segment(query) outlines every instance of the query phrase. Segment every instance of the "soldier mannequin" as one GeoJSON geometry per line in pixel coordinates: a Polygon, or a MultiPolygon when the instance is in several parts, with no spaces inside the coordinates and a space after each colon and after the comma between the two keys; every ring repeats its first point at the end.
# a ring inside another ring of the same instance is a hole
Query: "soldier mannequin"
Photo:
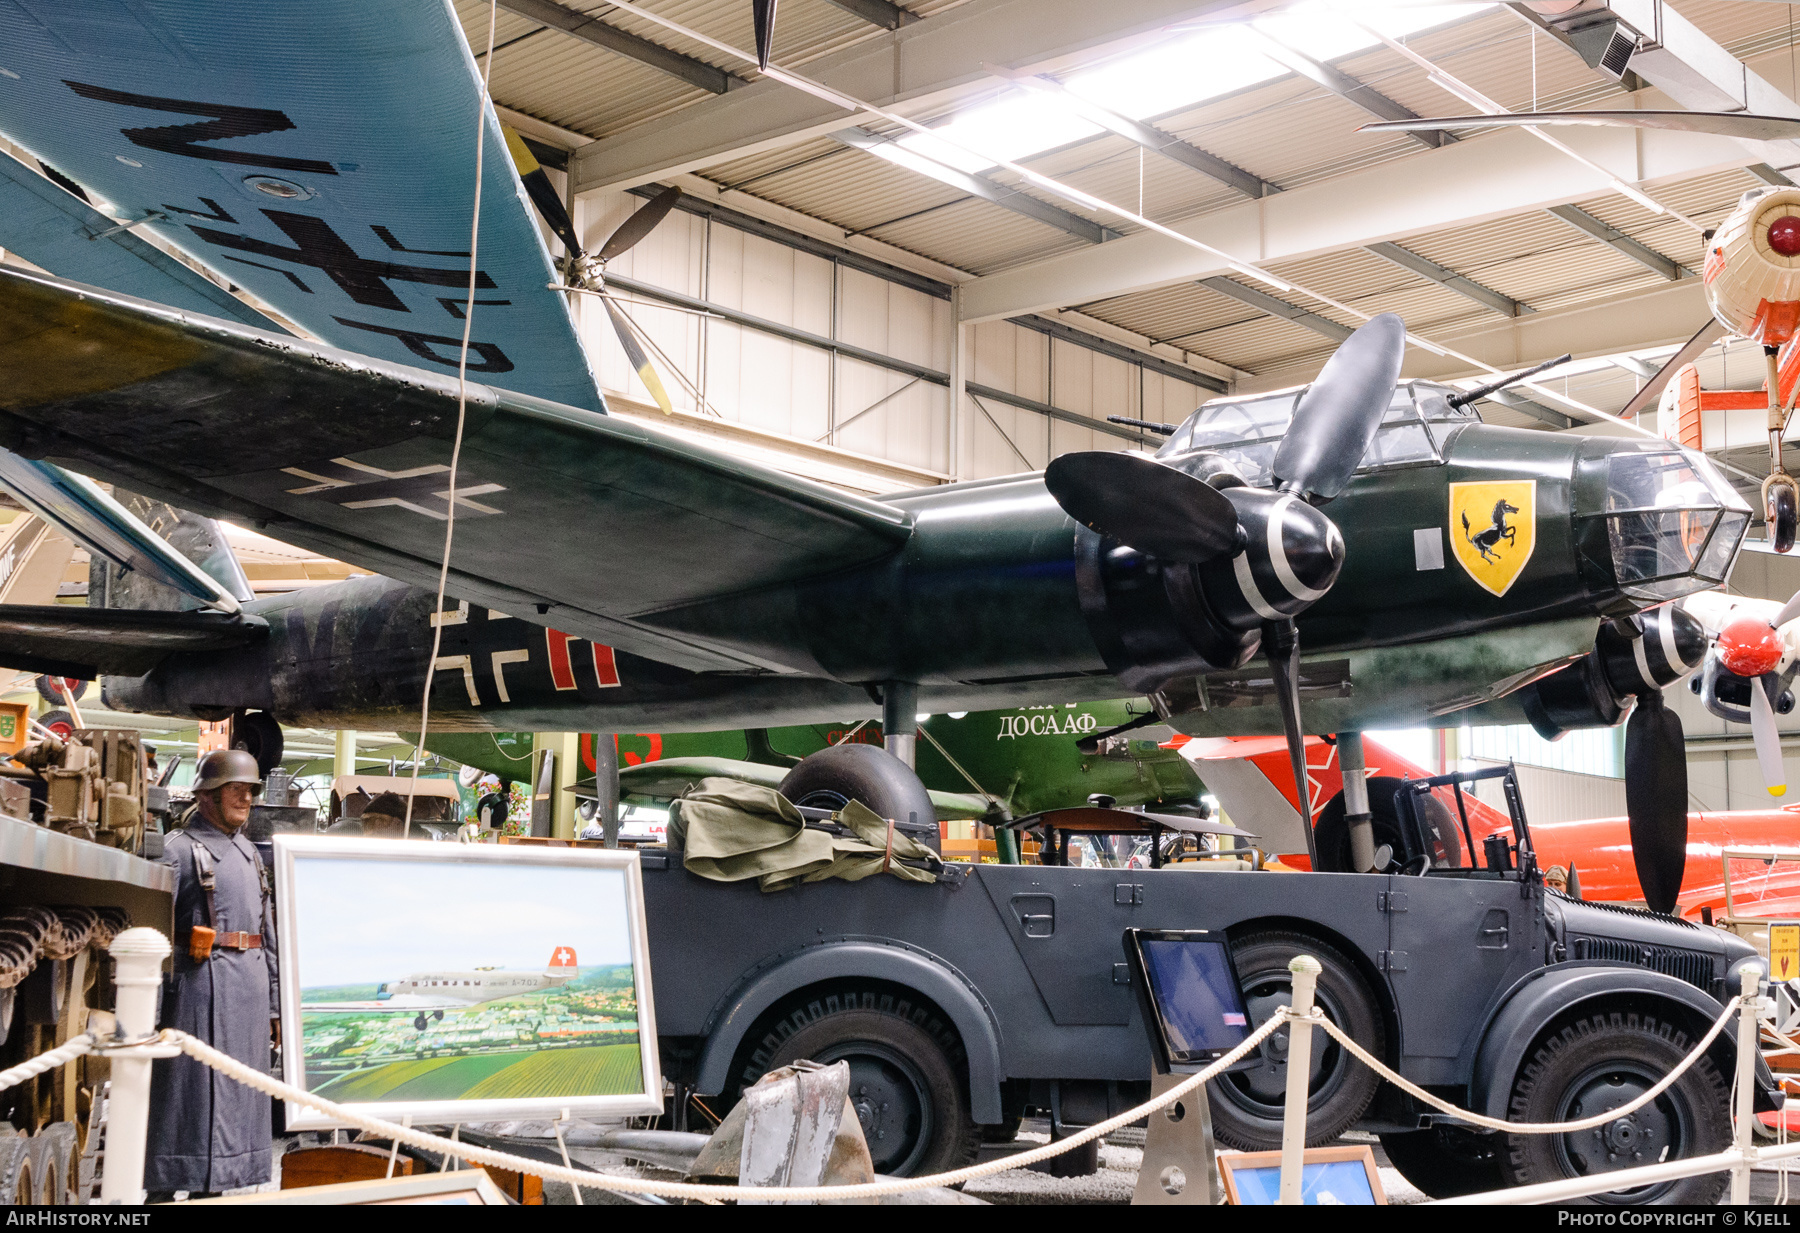
{"type": "MultiPolygon", "coordinates": [[[[197,767],[194,808],[184,818],[185,828],[167,838],[163,862],[176,871],[174,973],[164,981],[161,1025],[184,1030],[256,1069],[268,1072],[277,1023],[276,953],[272,905],[266,873],[255,847],[241,833],[262,783],[253,756],[233,750],[209,753],[197,767]]],[[[191,1198],[264,1183],[270,1179],[272,1130],[269,1098],[183,1056],[154,1062],[145,1185],[153,1202],[186,1190],[191,1198]]]]}

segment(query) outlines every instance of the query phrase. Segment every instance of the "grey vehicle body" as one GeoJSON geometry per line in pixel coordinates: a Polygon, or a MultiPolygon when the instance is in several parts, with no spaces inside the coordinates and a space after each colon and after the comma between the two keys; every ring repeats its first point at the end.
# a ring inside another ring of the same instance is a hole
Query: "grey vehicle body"
{"type": "MultiPolygon", "coordinates": [[[[750,1052],[781,1013],[848,981],[887,987],[936,1008],[960,1036],[967,1059],[970,1112],[977,1123],[998,1124],[1025,1104],[1057,1107],[1068,1124],[1088,1123],[1129,1106],[1147,1087],[1153,1061],[1121,946],[1126,928],[1215,930],[1234,940],[1271,929],[1315,938],[1351,959],[1379,1005],[1389,1066],[1463,1107],[1501,1117],[1523,1058],[1551,1025],[1583,1010],[1651,1010],[1698,1038],[1719,1014],[1742,964],[1759,961],[1750,945],[1724,932],[1645,912],[1566,899],[1533,878],[1479,871],[1414,876],[1267,873],[994,865],[957,866],[936,886],[876,877],[854,884],[827,881],[769,895],[750,884],[721,885],[686,873],[676,849],[642,853],[659,1029],[668,1074],[703,1096],[735,1093],[750,1052]]],[[[1422,1128],[1439,1115],[1385,1084],[1359,1125],[1385,1133],[1422,1128]]],[[[1721,1073],[1731,1074],[1735,1035],[1728,1029],[1712,1046],[1721,1073]]],[[[1768,1108],[1772,1082],[1763,1071],[1757,1103],[1768,1108]]]]}

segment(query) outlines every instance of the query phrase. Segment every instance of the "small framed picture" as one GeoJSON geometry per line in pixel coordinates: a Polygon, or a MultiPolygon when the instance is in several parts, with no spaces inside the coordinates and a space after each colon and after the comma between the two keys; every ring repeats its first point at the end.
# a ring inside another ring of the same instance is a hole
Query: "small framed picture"
{"type": "MultiPolygon", "coordinates": [[[[1386,1200],[1370,1145],[1339,1145],[1305,1149],[1301,1201],[1305,1205],[1386,1205],[1386,1200]]],[[[1234,1205],[1275,1205],[1279,1196],[1281,1151],[1268,1151],[1251,1153],[1221,1152],[1216,1156],[1228,1203],[1234,1205]]]]}
{"type": "MultiPolygon", "coordinates": [[[[275,839],[284,1079],[295,1086],[385,1120],[448,1123],[499,1119],[656,1114],[663,1108],[639,862],[634,851],[410,842],[369,838],[278,835],[275,839]]],[[[334,1124],[308,1106],[289,1102],[286,1125],[296,1131],[334,1124]]]]}

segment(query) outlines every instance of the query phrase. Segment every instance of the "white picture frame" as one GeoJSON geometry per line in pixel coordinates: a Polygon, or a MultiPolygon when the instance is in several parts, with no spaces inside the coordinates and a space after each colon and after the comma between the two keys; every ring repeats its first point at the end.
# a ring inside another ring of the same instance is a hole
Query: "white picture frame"
{"type": "MultiPolygon", "coordinates": [[[[283,1079],[369,1116],[425,1124],[580,1116],[632,1116],[661,1113],[663,1104],[640,864],[631,851],[278,835],[274,842],[283,1079]],[[612,1025],[626,987],[631,994],[637,1062],[626,1061],[625,1024],[612,1025]],[[534,947],[549,956],[535,971],[525,962],[487,963],[495,955],[528,956],[534,947]],[[568,1055],[568,1068],[541,1062],[568,1055]]],[[[290,1130],[325,1129],[345,1124],[290,1100],[286,1121],[290,1130]]]]}

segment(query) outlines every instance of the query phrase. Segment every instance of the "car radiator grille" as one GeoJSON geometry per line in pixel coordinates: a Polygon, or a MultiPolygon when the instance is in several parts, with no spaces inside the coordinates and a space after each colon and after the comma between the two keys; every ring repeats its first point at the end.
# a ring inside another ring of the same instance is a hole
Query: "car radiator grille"
{"type": "Polygon", "coordinates": [[[1570,957],[1577,960],[1602,960],[1632,964],[1667,974],[1709,993],[1715,993],[1714,957],[1707,953],[1608,938],[1573,937],[1570,944],[1570,957]]]}

